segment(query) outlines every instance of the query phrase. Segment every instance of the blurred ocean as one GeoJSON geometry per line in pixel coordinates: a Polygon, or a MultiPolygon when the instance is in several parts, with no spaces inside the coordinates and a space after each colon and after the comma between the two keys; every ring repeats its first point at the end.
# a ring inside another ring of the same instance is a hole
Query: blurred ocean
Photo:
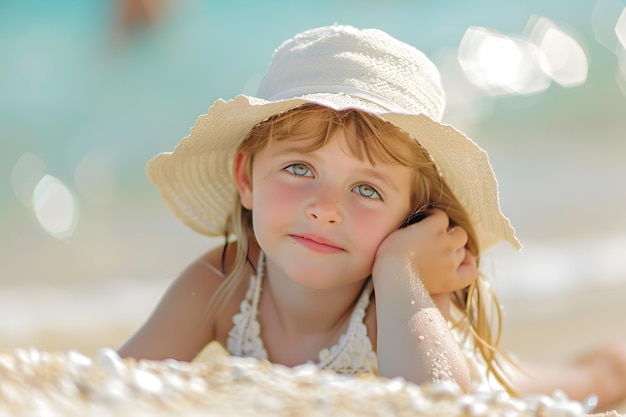
{"type": "Polygon", "coordinates": [[[0,346],[29,343],[34,328],[61,328],[68,322],[77,329],[93,327],[98,320],[136,325],[145,318],[169,282],[189,262],[214,243],[185,229],[166,210],[144,172],[145,162],[158,152],[170,150],[217,98],[229,98],[241,93],[253,94],[276,45],[301,30],[337,22],[362,27],[377,27],[425,51],[440,67],[449,102],[445,118],[487,150],[499,180],[501,204],[526,248],[520,253],[496,247],[497,256],[484,258],[485,267],[494,271],[496,287],[503,301],[558,294],[592,285],[626,283],[626,3],[622,0],[540,1],[509,2],[452,0],[447,2],[320,0],[315,2],[167,0],[148,2],[125,0],[4,0],[0,8],[0,346]],[[505,63],[520,61],[518,67],[480,73],[477,56],[492,60],[509,49],[486,49],[488,42],[472,46],[469,42],[487,34],[492,46],[522,45],[533,52],[540,46],[547,54],[550,72],[522,61],[523,55],[509,55],[505,63]]]}

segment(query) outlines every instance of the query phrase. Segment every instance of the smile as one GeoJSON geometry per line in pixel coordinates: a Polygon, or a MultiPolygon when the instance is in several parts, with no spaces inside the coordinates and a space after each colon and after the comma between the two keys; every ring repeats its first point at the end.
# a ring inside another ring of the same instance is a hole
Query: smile
{"type": "Polygon", "coordinates": [[[295,242],[308,249],[319,253],[330,254],[334,253],[343,252],[343,249],[332,242],[328,240],[318,236],[308,235],[289,235],[295,242]]]}

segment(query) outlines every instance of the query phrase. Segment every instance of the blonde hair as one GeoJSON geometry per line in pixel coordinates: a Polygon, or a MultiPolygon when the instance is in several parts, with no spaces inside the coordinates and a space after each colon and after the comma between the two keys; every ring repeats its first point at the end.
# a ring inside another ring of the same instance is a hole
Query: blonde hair
{"type": "MultiPolygon", "coordinates": [[[[274,116],[254,127],[237,150],[249,155],[247,169],[250,177],[254,155],[265,147],[270,140],[310,140],[303,151],[313,151],[322,147],[332,139],[334,132],[343,128],[349,153],[360,160],[366,160],[374,165],[378,163],[395,163],[414,168],[415,176],[411,202],[416,211],[438,208],[446,212],[452,224],[462,226],[468,233],[467,249],[479,260],[480,251],[475,231],[467,213],[442,178],[426,150],[415,140],[399,128],[371,114],[355,110],[336,111],[315,104],[307,104],[274,116]]],[[[501,331],[501,309],[494,291],[486,278],[481,274],[472,284],[452,294],[452,302],[462,317],[453,323],[467,337],[472,337],[477,351],[484,358],[489,372],[510,392],[515,393],[503,371],[502,359],[509,359],[498,350],[501,331]]],[[[229,218],[224,233],[225,238],[232,236],[236,237],[235,259],[227,272],[226,265],[222,264],[226,277],[211,299],[207,312],[207,319],[213,318],[232,296],[244,277],[248,260],[249,239],[254,239],[251,212],[242,207],[238,199],[229,218]]]]}

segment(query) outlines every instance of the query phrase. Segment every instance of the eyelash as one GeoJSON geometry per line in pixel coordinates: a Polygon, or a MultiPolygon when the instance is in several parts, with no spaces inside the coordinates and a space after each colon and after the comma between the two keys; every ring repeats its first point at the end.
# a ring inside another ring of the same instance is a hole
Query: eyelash
{"type": "Polygon", "coordinates": [[[288,172],[290,174],[297,177],[303,177],[308,175],[297,174],[297,173],[293,171],[293,168],[297,166],[299,167],[303,167],[310,172],[312,172],[311,168],[309,168],[306,164],[300,163],[294,163],[285,167],[284,170],[288,172]]]}
{"type": "MultiPolygon", "coordinates": [[[[312,173],[312,170],[306,164],[302,163],[294,163],[285,167],[284,170],[294,177],[308,177],[313,175],[298,174],[294,171],[294,167],[304,167],[307,171],[312,173]]],[[[372,190],[376,197],[372,196],[367,196],[360,192],[355,193],[367,199],[371,199],[373,200],[378,199],[382,200],[382,196],[376,188],[370,185],[366,184],[359,184],[352,188],[352,191],[361,187],[366,187],[372,190]]]]}
{"type": "Polygon", "coordinates": [[[354,190],[361,187],[366,187],[370,189],[375,193],[376,197],[371,196],[367,196],[361,193],[362,192],[356,193],[368,199],[382,199],[382,198],[379,192],[373,187],[367,184],[360,184],[352,188],[354,190]]]}

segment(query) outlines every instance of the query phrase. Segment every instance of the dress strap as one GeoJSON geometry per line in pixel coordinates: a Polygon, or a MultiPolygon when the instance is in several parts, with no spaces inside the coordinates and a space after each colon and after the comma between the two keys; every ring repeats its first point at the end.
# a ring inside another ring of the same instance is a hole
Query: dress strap
{"type": "Polygon", "coordinates": [[[221,277],[225,277],[224,272],[220,270],[210,263],[202,259],[200,259],[196,261],[196,263],[201,265],[212,271],[212,272],[221,277]]]}
{"type": "Polygon", "coordinates": [[[260,337],[260,325],[258,321],[258,306],[260,298],[262,281],[264,269],[264,253],[260,251],[257,263],[256,273],[250,277],[250,284],[245,296],[240,305],[240,311],[233,318],[233,327],[229,332],[227,343],[227,349],[233,356],[252,357],[268,360],[268,356],[260,337]]]}

